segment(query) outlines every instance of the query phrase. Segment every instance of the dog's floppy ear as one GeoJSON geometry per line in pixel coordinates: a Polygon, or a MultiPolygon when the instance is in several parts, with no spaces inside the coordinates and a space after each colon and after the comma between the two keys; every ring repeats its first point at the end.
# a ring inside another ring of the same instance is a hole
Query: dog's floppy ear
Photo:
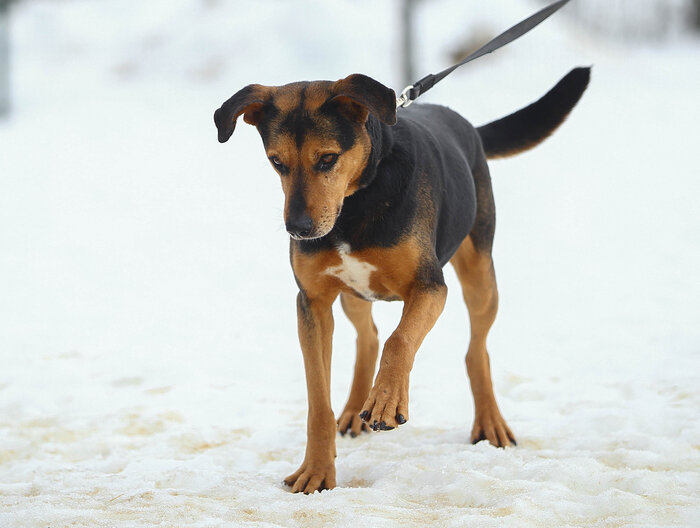
{"type": "Polygon", "coordinates": [[[245,87],[237,92],[233,96],[223,103],[221,107],[214,112],[214,121],[218,130],[218,138],[219,142],[224,143],[230,138],[234,131],[238,117],[243,113],[245,122],[253,125],[257,125],[261,117],[263,108],[267,99],[269,88],[261,85],[253,84],[245,87]]]}
{"type": "Polygon", "coordinates": [[[344,112],[352,119],[363,122],[367,119],[368,112],[374,113],[384,124],[392,125],[396,124],[396,96],[394,91],[375,80],[363,74],[353,74],[334,83],[331,91],[336,94],[331,101],[341,104],[344,112]]]}

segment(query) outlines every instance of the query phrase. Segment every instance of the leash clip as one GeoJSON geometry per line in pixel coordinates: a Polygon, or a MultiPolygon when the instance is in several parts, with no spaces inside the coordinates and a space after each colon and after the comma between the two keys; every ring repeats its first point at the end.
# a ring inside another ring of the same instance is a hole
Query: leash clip
{"type": "Polygon", "coordinates": [[[397,108],[403,107],[405,108],[411,105],[413,101],[409,96],[410,92],[414,87],[414,85],[409,85],[402,91],[396,102],[397,108]]]}

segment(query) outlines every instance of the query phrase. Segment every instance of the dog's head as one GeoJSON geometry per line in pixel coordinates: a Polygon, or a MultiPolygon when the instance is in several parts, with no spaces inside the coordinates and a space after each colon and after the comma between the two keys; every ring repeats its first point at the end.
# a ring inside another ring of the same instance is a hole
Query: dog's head
{"type": "Polygon", "coordinates": [[[225,142],[232,136],[239,115],[243,115],[245,122],[256,126],[262,138],[268,159],[280,176],[285,197],[284,216],[287,230],[294,239],[310,239],[322,237],[331,231],[340,212],[344,198],[356,191],[370,155],[372,147],[366,124],[370,113],[389,126],[396,123],[396,100],[394,91],[365,75],[355,74],[335,82],[326,81],[300,82],[277,87],[250,85],[242,89],[225,102],[213,115],[220,142],[225,142]]]}

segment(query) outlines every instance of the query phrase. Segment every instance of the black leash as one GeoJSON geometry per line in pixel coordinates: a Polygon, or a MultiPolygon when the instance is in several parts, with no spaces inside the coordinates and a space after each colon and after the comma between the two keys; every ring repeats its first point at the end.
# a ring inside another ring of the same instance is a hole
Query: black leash
{"type": "Polygon", "coordinates": [[[397,100],[397,107],[407,107],[418,97],[427,91],[457,68],[469,62],[494,51],[524,35],[565,5],[570,0],[559,0],[541,10],[502,33],[458,63],[436,74],[430,74],[413,84],[405,88],[397,100]]]}

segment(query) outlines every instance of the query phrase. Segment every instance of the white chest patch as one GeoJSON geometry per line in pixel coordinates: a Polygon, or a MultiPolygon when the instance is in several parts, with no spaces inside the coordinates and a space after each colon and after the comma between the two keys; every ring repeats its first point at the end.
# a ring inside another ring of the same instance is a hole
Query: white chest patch
{"type": "Polygon", "coordinates": [[[378,268],[349,255],[350,245],[343,243],[338,248],[338,253],[341,259],[340,265],[327,268],[325,273],[329,275],[335,276],[366,299],[371,300],[376,299],[375,294],[370,288],[370,275],[378,268]]]}

